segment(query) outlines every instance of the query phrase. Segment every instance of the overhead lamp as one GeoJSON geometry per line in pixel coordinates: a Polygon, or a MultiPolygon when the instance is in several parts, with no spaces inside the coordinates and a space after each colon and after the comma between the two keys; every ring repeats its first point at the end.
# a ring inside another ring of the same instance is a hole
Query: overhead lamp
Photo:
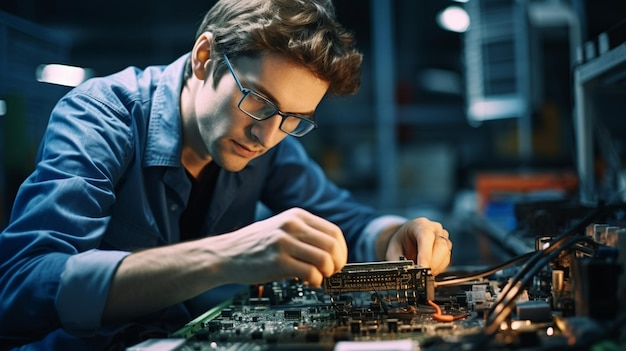
{"type": "Polygon", "coordinates": [[[464,32],[469,28],[470,24],[470,19],[468,14],[462,7],[456,6],[449,6],[441,11],[437,16],[437,21],[440,26],[441,27],[446,30],[460,33],[464,32]]]}

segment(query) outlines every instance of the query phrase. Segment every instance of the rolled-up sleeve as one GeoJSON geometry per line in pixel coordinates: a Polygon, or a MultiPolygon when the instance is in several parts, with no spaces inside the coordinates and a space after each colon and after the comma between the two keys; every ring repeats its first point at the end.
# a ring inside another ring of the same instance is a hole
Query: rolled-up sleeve
{"type": "Polygon", "coordinates": [[[103,312],[109,290],[110,282],[119,264],[129,253],[124,251],[112,251],[90,250],[79,254],[73,255],[67,260],[64,271],[61,275],[60,283],[55,302],[61,324],[67,330],[79,335],[84,334],[88,335],[95,330],[100,327],[100,317],[103,312]]]}
{"type": "Polygon", "coordinates": [[[354,250],[355,250],[354,256],[357,261],[369,262],[377,260],[375,246],[379,234],[387,227],[395,225],[400,225],[406,222],[408,219],[404,217],[392,215],[385,215],[372,220],[363,230],[361,234],[356,241],[354,250]]]}
{"type": "Polygon", "coordinates": [[[61,100],[53,112],[40,150],[36,169],[23,183],[16,196],[10,223],[0,235],[0,339],[34,340],[60,327],[65,327],[67,331],[83,333],[98,327],[112,275],[127,252],[97,251],[110,220],[109,211],[116,198],[114,187],[131,155],[130,121],[120,118],[121,113],[85,95],[77,94],[61,100]]]}

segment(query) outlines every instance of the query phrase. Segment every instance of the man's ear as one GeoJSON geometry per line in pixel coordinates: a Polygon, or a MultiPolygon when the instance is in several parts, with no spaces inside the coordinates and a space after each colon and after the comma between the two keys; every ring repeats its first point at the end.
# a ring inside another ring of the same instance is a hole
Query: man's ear
{"type": "Polygon", "coordinates": [[[191,55],[191,60],[192,70],[195,77],[200,80],[206,80],[208,73],[208,69],[210,61],[212,45],[213,43],[213,36],[211,32],[203,32],[197,39],[193,48],[191,55]]]}

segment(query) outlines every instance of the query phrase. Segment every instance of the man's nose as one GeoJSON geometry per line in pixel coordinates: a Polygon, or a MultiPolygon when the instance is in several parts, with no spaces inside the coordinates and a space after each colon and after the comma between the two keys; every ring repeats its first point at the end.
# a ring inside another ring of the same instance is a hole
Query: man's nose
{"type": "Polygon", "coordinates": [[[277,114],[269,118],[261,121],[255,121],[252,127],[252,133],[257,140],[263,145],[267,147],[272,147],[286,134],[280,129],[280,125],[283,117],[277,114]]]}

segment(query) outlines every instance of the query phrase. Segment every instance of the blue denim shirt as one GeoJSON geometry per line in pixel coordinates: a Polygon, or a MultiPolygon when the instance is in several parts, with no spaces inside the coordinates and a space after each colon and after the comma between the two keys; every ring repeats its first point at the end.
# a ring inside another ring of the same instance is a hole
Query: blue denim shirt
{"type": "MultiPolygon", "coordinates": [[[[191,186],[181,162],[182,137],[179,101],[186,54],[168,66],[153,66],[142,70],[130,68],[108,77],[93,79],[74,89],[61,99],[53,111],[39,151],[36,168],[21,187],[17,195],[9,225],[0,235],[0,345],[11,341],[30,342],[29,349],[98,349],[112,342],[119,333],[132,325],[169,331],[175,330],[197,313],[180,304],[130,323],[102,326],[100,322],[112,276],[122,259],[133,251],[179,242],[179,218],[187,203],[191,186]]],[[[319,166],[312,161],[295,138],[287,137],[284,141],[239,172],[221,172],[203,230],[208,235],[217,235],[235,230],[254,222],[258,202],[275,212],[294,207],[304,208],[337,224],[343,231],[348,242],[350,261],[374,260],[373,242],[378,231],[386,225],[403,221],[400,217],[382,216],[372,209],[355,202],[348,192],[337,187],[326,178],[319,166]]]]}

